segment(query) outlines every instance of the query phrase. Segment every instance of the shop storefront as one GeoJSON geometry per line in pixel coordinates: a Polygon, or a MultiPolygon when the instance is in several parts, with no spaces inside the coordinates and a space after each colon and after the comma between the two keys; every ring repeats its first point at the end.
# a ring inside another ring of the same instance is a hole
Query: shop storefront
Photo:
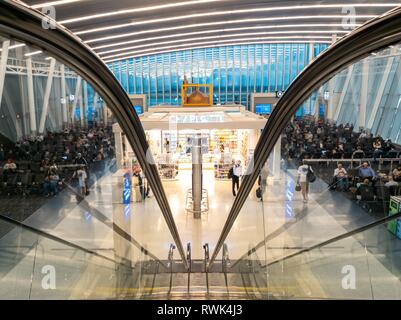
{"type": "Polygon", "coordinates": [[[214,170],[216,179],[227,179],[229,170],[233,161],[240,160],[244,167],[249,163],[261,130],[265,127],[266,119],[253,113],[246,111],[244,107],[238,106],[225,106],[221,107],[183,108],[165,107],[152,108],[141,116],[141,121],[147,135],[148,142],[154,158],[158,166],[162,179],[176,179],[178,173],[182,170],[191,170],[193,137],[197,134],[201,135],[203,166],[203,170],[214,170]]]}

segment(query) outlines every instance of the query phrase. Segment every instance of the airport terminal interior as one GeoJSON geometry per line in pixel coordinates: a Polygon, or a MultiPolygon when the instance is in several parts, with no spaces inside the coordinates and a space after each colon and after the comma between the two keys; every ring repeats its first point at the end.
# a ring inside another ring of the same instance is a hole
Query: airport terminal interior
{"type": "Polygon", "coordinates": [[[5,0],[0,3],[0,300],[80,299],[209,299],[213,300],[248,299],[256,300],[297,299],[401,299],[401,36],[401,4],[390,0],[348,0],[346,5],[336,1],[216,0],[60,0],[5,0]]]}

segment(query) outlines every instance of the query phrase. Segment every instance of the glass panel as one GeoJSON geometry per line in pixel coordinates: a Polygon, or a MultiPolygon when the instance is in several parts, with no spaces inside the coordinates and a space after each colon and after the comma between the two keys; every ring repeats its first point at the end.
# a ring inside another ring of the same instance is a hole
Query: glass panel
{"type": "MultiPolygon", "coordinates": [[[[289,259],[282,259],[319,245],[329,240],[401,211],[401,146],[394,143],[401,128],[400,104],[401,88],[397,75],[400,71],[400,44],[372,54],[340,71],[311,94],[302,104],[278,141],[265,166],[258,168],[259,177],[245,203],[226,241],[232,263],[227,273],[232,275],[228,290],[235,291],[239,282],[248,296],[264,299],[275,298],[373,299],[400,298],[399,266],[401,261],[396,251],[400,244],[401,224],[396,222],[388,226],[381,226],[289,259]],[[356,289],[343,289],[342,283],[349,287],[347,276],[352,270],[356,270],[356,289]]],[[[320,50],[325,47],[315,46],[320,50]]]]}
{"type": "MultiPolygon", "coordinates": [[[[0,215],[8,217],[114,260],[140,269],[147,261],[166,256],[173,240],[147,179],[125,135],[105,102],[92,86],[66,65],[28,45],[15,47],[18,43],[12,39],[9,50],[2,50],[0,59],[7,59],[7,64],[20,67],[5,74],[4,89],[0,101],[0,215]],[[32,68],[32,76],[28,72],[32,68]]],[[[103,261],[45,239],[0,222],[0,255],[12,256],[0,264],[0,289],[3,298],[51,298],[49,292],[43,292],[39,289],[41,274],[40,265],[60,263],[57,271],[60,278],[60,293],[52,296],[67,298],[114,298],[121,284],[113,285],[108,282],[116,279],[115,271],[121,266],[109,265],[103,261]],[[30,289],[28,281],[16,281],[19,270],[28,276],[26,263],[30,267],[34,258],[39,259],[31,271],[35,281],[30,289]],[[90,291],[89,285],[94,282],[94,296],[90,291]],[[27,243],[19,241],[25,237],[29,238],[27,243]],[[62,275],[68,274],[72,274],[62,281],[62,275]],[[11,243],[20,243],[12,248],[11,243]]],[[[126,62],[113,64],[114,71],[122,74],[123,81],[127,81],[127,66],[126,62]]],[[[140,63],[139,73],[150,71],[146,57],[140,63]]],[[[152,58],[152,90],[155,91],[154,62],[152,58]]],[[[137,79],[148,91],[147,80],[137,79]]],[[[10,40],[0,37],[0,45],[10,40]]]]}

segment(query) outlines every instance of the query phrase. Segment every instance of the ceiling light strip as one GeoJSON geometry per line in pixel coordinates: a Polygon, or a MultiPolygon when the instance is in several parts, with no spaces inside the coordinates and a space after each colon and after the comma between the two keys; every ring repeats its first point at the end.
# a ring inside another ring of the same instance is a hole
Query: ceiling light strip
{"type": "MultiPolygon", "coordinates": [[[[133,26],[149,24],[175,21],[195,18],[215,15],[217,14],[214,12],[203,14],[195,14],[173,17],[154,19],[145,20],[122,24],[90,29],[83,31],[73,32],[77,35],[87,34],[96,32],[107,31],[133,26]]],[[[306,16],[284,16],[278,17],[258,18],[239,20],[243,22],[266,21],[277,21],[313,19],[344,19],[345,15],[308,15],[306,16]]],[[[364,18],[368,19],[377,17],[377,15],[346,15],[347,19],[351,19],[364,18]]],[[[219,22],[224,24],[224,21],[219,22]]]]}
{"type": "MultiPolygon", "coordinates": [[[[250,27],[246,27],[226,29],[220,29],[206,30],[186,33],[172,34],[161,36],[145,38],[131,40],[127,41],[108,44],[95,47],[91,48],[94,50],[109,48],[114,47],[143,42],[165,39],[175,38],[187,36],[191,36],[204,34],[217,33],[221,33],[233,31],[250,30],[256,30],[265,29],[269,27],[263,26],[252,26],[250,27]]],[[[262,34],[273,34],[271,35],[280,34],[341,34],[345,34],[351,32],[348,30],[324,30],[320,31],[312,30],[287,30],[283,31],[275,31],[265,32],[262,34]]]]}
{"type": "Polygon", "coordinates": [[[39,50],[39,51],[32,52],[28,53],[25,54],[26,57],[28,57],[40,54],[41,53],[43,52],[39,50]]]}
{"type": "Polygon", "coordinates": [[[34,5],[30,6],[35,9],[51,6],[65,5],[66,4],[77,2],[81,2],[83,0],[58,0],[60,1],[55,1],[47,2],[39,4],[34,5]]]}
{"type": "Polygon", "coordinates": [[[112,62],[125,60],[127,59],[153,55],[174,52],[179,52],[187,50],[210,48],[229,46],[247,45],[254,44],[305,44],[309,43],[322,44],[329,44],[332,42],[324,41],[293,41],[289,42],[283,41],[250,41],[248,42],[238,42],[230,43],[220,46],[213,45],[209,45],[181,48],[177,49],[165,50],[157,51],[149,53],[145,53],[136,55],[130,55],[119,58],[107,60],[104,60],[105,63],[109,63],[112,62]]]}
{"type": "MultiPolygon", "coordinates": [[[[98,42],[117,39],[151,33],[171,31],[175,30],[188,29],[200,27],[205,27],[215,25],[223,25],[233,23],[240,23],[244,20],[230,20],[228,21],[216,22],[196,24],[184,25],[172,27],[162,28],[153,29],[127,33],[123,34],[118,34],[111,36],[102,37],[93,39],[86,40],[85,42],[88,43],[98,42]]],[[[290,28],[313,27],[315,28],[320,27],[334,28],[337,27],[343,27],[343,24],[312,24],[299,24],[281,25],[259,26],[255,26],[221,29],[224,30],[232,31],[263,28],[277,29],[282,28],[290,28]]],[[[361,24],[356,24],[355,27],[361,26],[361,24]]]]}
{"type": "MultiPolygon", "coordinates": [[[[174,19],[186,17],[200,17],[209,16],[228,15],[248,13],[273,12],[278,11],[292,11],[299,10],[322,9],[330,9],[350,7],[351,6],[355,8],[373,8],[371,7],[390,8],[400,6],[400,3],[396,3],[377,3],[333,4],[300,5],[272,7],[261,7],[242,9],[232,10],[214,11],[194,14],[175,17],[170,17],[165,19],[175,18],[174,19]]],[[[221,1],[223,0],[200,0],[198,1],[191,1],[146,7],[121,10],[117,11],[98,14],[74,18],[59,21],[60,23],[65,25],[70,23],[105,17],[130,13],[152,11],[165,8],[169,8],[212,2],[221,1]]]]}
{"type": "MultiPolygon", "coordinates": [[[[100,52],[98,52],[99,55],[103,55],[111,53],[137,49],[140,48],[159,46],[167,44],[179,43],[184,42],[202,40],[220,39],[236,37],[257,36],[266,36],[273,33],[271,32],[255,32],[251,33],[239,33],[235,34],[215,35],[204,37],[177,39],[169,41],[160,42],[144,44],[129,47],[119,48],[114,49],[100,52]]],[[[287,39],[297,39],[301,38],[312,39],[332,39],[332,36],[306,36],[298,35],[298,32],[296,36],[288,36],[284,37],[280,36],[272,36],[268,39],[275,39],[279,40],[284,38],[287,39]]]]}
{"type": "Polygon", "coordinates": [[[282,41],[294,39],[304,40],[308,41],[312,41],[315,39],[330,39],[331,42],[332,37],[300,37],[294,36],[296,37],[258,37],[238,39],[231,39],[212,41],[196,42],[192,43],[188,43],[177,45],[146,49],[128,52],[102,57],[103,59],[107,59],[111,58],[120,57],[125,55],[134,54],[155,50],[159,50],[189,46],[194,46],[212,44],[217,44],[230,42],[235,41],[249,41],[272,40],[282,40],[282,41]]]}
{"type": "Polygon", "coordinates": [[[225,0],[196,0],[194,1],[189,1],[179,2],[167,4],[158,5],[146,7],[138,8],[127,9],[115,11],[96,14],[68,19],[60,21],[58,22],[64,25],[76,22],[80,22],[99,18],[108,17],[127,14],[132,13],[145,12],[171,8],[187,6],[192,5],[197,5],[207,3],[220,2],[225,0]]]}

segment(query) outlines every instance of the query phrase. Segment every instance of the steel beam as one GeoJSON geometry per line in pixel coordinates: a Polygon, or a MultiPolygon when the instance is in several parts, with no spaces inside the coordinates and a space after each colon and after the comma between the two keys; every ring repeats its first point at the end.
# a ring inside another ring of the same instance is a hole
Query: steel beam
{"type": "Polygon", "coordinates": [[[4,88],[6,71],[7,65],[8,57],[10,42],[9,40],[5,40],[4,42],[3,40],[2,48],[0,64],[0,109],[1,107],[2,97],[4,88]]]}
{"type": "Polygon", "coordinates": [[[28,92],[29,114],[31,132],[34,136],[37,132],[37,128],[36,111],[35,105],[34,90],[33,78],[32,67],[32,60],[30,57],[26,59],[27,71],[27,78],[28,92]]]}
{"type": "Polygon", "coordinates": [[[39,132],[41,135],[44,131],[45,127],[45,123],[47,116],[49,104],[49,99],[50,97],[53,80],[54,72],[56,61],[54,58],[51,58],[49,74],[47,81],[42,110],[42,112],[39,125],[39,132]]]}

